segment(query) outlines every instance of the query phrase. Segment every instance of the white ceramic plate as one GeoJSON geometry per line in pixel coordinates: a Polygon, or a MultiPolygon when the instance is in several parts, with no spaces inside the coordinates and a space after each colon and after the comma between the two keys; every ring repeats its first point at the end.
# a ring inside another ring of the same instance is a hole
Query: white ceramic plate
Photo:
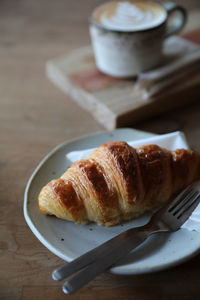
{"type": "MultiPolygon", "coordinates": [[[[24,216],[30,228],[39,240],[53,253],[66,261],[70,261],[123,231],[131,227],[139,226],[145,224],[150,216],[146,215],[137,219],[118,226],[107,228],[93,224],[77,225],[72,222],[58,219],[52,216],[45,216],[39,211],[37,197],[41,188],[53,178],[58,178],[68,168],[70,164],[66,157],[66,153],[71,151],[91,148],[99,146],[102,143],[113,140],[119,140],[132,141],[150,137],[152,134],[131,129],[117,129],[119,130],[101,132],[65,143],[57,147],[48,154],[42,161],[36,169],[29,180],[25,191],[24,208],[24,216]]],[[[189,259],[198,253],[200,249],[200,234],[195,231],[189,231],[184,228],[174,233],[168,233],[158,234],[149,238],[146,242],[134,250],[117,265],[110,269],[111,273],[128,275],[129,274],[141,274],[165,269],[178,264],[189,259]]]]}

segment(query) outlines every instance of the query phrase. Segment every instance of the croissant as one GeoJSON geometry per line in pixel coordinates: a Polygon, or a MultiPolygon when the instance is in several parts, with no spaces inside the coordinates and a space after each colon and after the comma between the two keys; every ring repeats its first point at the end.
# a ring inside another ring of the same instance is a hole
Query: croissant
{"type": "Polygon", "coordinates": [[[87,220],[96,222],[101,225],[109,226],[121,223],[122,221],[129,220],[142,214],[146,211],[153,210],[167,201],[190,183],[200,178],[200,155],[190,150],[180,149],[173,151],[169,151],[156,145],[148,145],[136,149],[130,146],[126,142],[120,141],[104,143],[94,151],[88,159],[79,160],[73,163],[69,169],[58,179],[53,180],[43,187],[38,198],[40,210],[45,214],[54,215],[60,218],[80,223],[87,220]]]}

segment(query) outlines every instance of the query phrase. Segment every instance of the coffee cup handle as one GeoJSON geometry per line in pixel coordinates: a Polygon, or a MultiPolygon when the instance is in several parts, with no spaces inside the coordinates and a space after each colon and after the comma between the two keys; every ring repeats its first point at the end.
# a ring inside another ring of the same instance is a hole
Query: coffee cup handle
{"type": "Polygon", "coordinates": [[[187,18],[187,13],[185,9],[181,6],[173,2],[165,2],[167,3],[163,3],[163,5],[166,10],[168,15],[167,18],[167,29],[165,37],[168,37],[177,33],[183,28],[186,22],[187,18]],[[168,22],[169,18],[172,18],[172,24],[169,25],[168,22]],[[175,13],[178,13],[178,15],[173,17],[174,12],[175,13]]]}

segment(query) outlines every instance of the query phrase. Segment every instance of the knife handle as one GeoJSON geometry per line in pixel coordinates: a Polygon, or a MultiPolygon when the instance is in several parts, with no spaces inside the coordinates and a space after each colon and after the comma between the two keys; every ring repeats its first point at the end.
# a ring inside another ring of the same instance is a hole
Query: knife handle
{"type": "Polygon", "coordinates": [[[135,228],[130,229],[118,235],[110,240],[90,251],[78,258],[54,271],[52,275],[53,279],[57,280],[61,280],[71,275],[73,275],[63,284],[63,292],[69,294],[75,292],[99,274],[107,269],[113,265],[132,250],[142,243],[149,236],[153,233],[161,230],[151,227],[151,223],[141,227],[135,228]]]}

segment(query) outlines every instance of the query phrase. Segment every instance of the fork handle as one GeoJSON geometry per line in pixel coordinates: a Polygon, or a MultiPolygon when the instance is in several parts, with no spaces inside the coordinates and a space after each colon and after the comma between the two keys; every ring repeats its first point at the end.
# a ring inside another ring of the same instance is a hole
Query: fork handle
{"type": "Polygon", "coordinates": [[[99,274],[107,269],[117,262],[117,261],[139,245],[145,240],[153,233],[159,231],[151,228],[147,229],[147,226],[142,227],[134,228],[127,231],[117,236],[77,259],[66,265],[65,269],[67,276],[71,275],[73,273],[78,270],[80,270],[78,274],[73,275],[70,279],[65,282],[63,286],[63,292],[69,294],[75,292],[99,274]],[[88,264],[88,259],[91,253],[92,258],[88,264]],[[76,265],[80,263],[80,265],[76,265]]]}

